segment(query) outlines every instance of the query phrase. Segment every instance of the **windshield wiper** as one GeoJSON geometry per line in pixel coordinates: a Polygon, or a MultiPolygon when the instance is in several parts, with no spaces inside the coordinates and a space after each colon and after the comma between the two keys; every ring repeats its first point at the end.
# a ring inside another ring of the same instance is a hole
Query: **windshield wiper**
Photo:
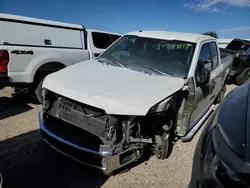
{"type": "Polygon", "coordinates": [[[158,73],[166,76],[171,76],[168,74],[163,72],[151,67],[147,65],[145,65],[145,67],[158,73]]]}
{"type": "Polygon", "coordinates": [[[111,62],[116,64],[117,65],[121,67],[124,67],[124,65],[123,65],[113,58],[112,57],[110,58],[97,58],[99,62],[104,63],[105,63],[105,61],[111,62]]]}
{"type": "MultiPolygon", "coordinates": [[[[171,76],[169,74],[165,73],[147,65],[138,65],[138,66],[144,67],[157,73],[165,76],[171,76]]],[[[137,64],[136,64],[137,65],[137,64]]]]}

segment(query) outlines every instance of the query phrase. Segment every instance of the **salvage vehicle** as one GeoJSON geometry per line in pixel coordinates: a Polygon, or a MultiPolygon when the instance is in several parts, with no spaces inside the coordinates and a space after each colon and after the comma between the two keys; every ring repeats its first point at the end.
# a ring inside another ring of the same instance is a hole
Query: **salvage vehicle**
{"type": "Polygon", "coordinates": [[[47,76],[43,83],[43,109],[39,116],[40,127],[43,139],[56,150],[82,163],[102,169],[105,174],[111,174],[118,169],[139,159],[148,148],[158,159],[165,159],[170,153],[172,144],[179,139],[185,142],[190,141],[224,95],[225,87],[233,60],[231,55],[226,56],[221,59],[219,49],[215,38],[208,36],[184,33],[161,31],[138,31],[126,34],[114,43],[97,58],[76,64],[47,76]]]}
{"type": "Polygon", "coordinates": [[[35,92],[40,94],[38,98],[41,101],[41,85],[44,78],[51,73],[55,72],[73,64],[93,58],[98,56],[100,53],[121,36],[121,34],[105,31],[86,29],[81,25],[66,23],[52,21],[27,17],[8,14],[0,14],[0,89],[9,86],[14,88],[15,93],[20,94],[29,94],[36,97],[35,92]]]}
{"type": "Polygon", "coordinates": [[[232,90],[225,98],[220,105],[207,122],[200,137],[196,147],[193,162],[192,177],[190,183],[189,188],[209,188],[213,187],[226,188],[250,188],[250,141],[249,137],[250,129],[250,81],[232,90]]]}
{"type": "Polygon", "coordinates": [[[250,77],[250,41],[236,38],[237,39],[232,40],[224,49],[222,47],[220,50],[222,54],[225,53],[229,53],[233,55],[234,57],[234,59],[231,71],[230,70],[230,75],[238,86],[245,83],[250,77]]]}

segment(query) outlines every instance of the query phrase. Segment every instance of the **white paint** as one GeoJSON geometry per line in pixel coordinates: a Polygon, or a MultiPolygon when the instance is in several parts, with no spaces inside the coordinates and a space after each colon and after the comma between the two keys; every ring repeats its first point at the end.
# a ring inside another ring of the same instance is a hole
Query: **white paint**
{"type": "Polygon", "coordinates": [[[168,76],[150,75],[143,73],[130,70],[124,68],[105,65],[94,60],[84,61],[47,76],[43,84],[44,87],[54,92],[88,105],[96,107],[104,110],[109,114],[136,115],[146,115],[149,109],[156,104],[182,88],[184,84],[184,80],[181,78],[176,78],[168,76]]]}
{"type": "Polygon", "coordinates": [[[52,21],[40,19],[27,17],[23,16],[8,14],[6,14],[0,13],[0,18],[10,19],[15,20],[26,21],[38,23],[45,24],[53,25],[58,26],[71,27],[75,28],[82,29],[82,26],[80,25],[67,23],[52,21]]]}
{"type": "Polygon", "coordinates": [[[73,29],[50,27],[32,24],[21,23],[6,21],[0,21],[0,50],[8,50],[10,55],[10,60],[8,66],[8,75],[12,83],[33,83],[36,72],[42,65],[52,62],[57,62],[67,66],[69,66],[79,62],[91,59],[95,53],[100,54],[104,49],[99,49],[94,47],[92,37],[92,32],[95,32],[109,34],[122,35],[117,33],[97,30],[90,29],[86,29],[87,33],[87,48],[85,45],[84,30],[82,26],[80,25],[64,23],[32,18],[7,14],[0,14],[0,18],[9,19],[19,21],[23,21],[35,23],[46,24],[53,26],[60,26],[73,28],[73,29]],[[14,54],[10,52],[15,50],[26,51],[33,51],[34,55],[14,54]],[[51,40],[52,45],[45,45],[44,40],[47,39],[51,40]],[[4,42],[7,42],[12,45],[3,45],[4,42]]]}
{"type": "Polygon", "coordinates": [[[137,31],[135,32],[131,32],[127,34],[130,35],[134,35],[142,37],[152,38],[166,40],[179,40],[184,41],[198,43],[196,42],[207,40],[213,39],[215,38],[205,35],[200,34],[186,33],[178,32],[160,31],[143,31],[141,32],[137,31]]]}
{"type": "Polygon", "coordinates": [[[74,30],[61,28],[49,27],[28,24],[9,22],[4,21],[0,21],[0,25],[2,26],[1,38],[3,38],[3,42],[7,42],[10,44],[27,45],[50,46],[62,47],[81,48],[85,48],[84,45],[81,40],[81,36],[82,30],[74,30]],[[51,40],[52,44],[53,45],[45,45],[44,40],[46,39],[51,40]]]}

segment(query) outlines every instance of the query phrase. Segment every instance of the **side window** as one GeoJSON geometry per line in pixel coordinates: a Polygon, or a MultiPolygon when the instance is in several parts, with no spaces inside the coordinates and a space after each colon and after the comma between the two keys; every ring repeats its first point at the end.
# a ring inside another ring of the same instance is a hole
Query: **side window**
{"type": "Polygon", "coordinates": [[[106,49],[110,44],[111,46],[111,42],[109,34],[103,33],[92,32],[93,43],[95,47],[101,49],[106,49]]]}
{"type": "Polygon", "coordinates": [[[110,34],[111,40],[112,43],[116,41],[116,40],[120,38],[120,36],[116,35],[110,34]]]}
{"type": "Polygon", "coordinates": [[[211,45],[212,60],[213,65],[213,69],[216,69],[218,67],[219,63],[218,53],[218,49],[216,43],[214,42],[212,42],[211,45]]]}
{"type": "Polygon", "coordinates": [[[201,48],[199,57],[198,62],[199,63],[204,63],[205,61],[208,62],[204,64],[205,68],[206,68],[211,71],[212,71],[213,66],[212,65],[212,57],[210,47],[210,43],[206,43],[204,44],[203,44],[201,48]]]}
{"type": "Polygon", "coordinates": [[[250,46],[246,44],[245,46],[244,44],[243,51],[244,51],[248,52],[250,47],[250,46]]]}
{"type": "Polygon", "coordinates": [[[250,56],[250,45],[247,51],[247,52],[250,56]]]}

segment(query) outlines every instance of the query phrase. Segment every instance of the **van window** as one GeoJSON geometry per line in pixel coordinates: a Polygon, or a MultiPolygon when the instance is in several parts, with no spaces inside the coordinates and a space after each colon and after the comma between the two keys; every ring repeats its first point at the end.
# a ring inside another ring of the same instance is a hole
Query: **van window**
{"type": "Polygon", "coordinates": [[[110,34],[111,40],[112,43],[116,41],[116,40],[120,38],[120,37],[121,36],[117,35],[110,34]]]}
{"type": "Polygon", "coordinates": [[[93,43],[96,48],[105,49],[111,44],[111,40],[109,34],[104,33],[92,32],[93,43]]]}

